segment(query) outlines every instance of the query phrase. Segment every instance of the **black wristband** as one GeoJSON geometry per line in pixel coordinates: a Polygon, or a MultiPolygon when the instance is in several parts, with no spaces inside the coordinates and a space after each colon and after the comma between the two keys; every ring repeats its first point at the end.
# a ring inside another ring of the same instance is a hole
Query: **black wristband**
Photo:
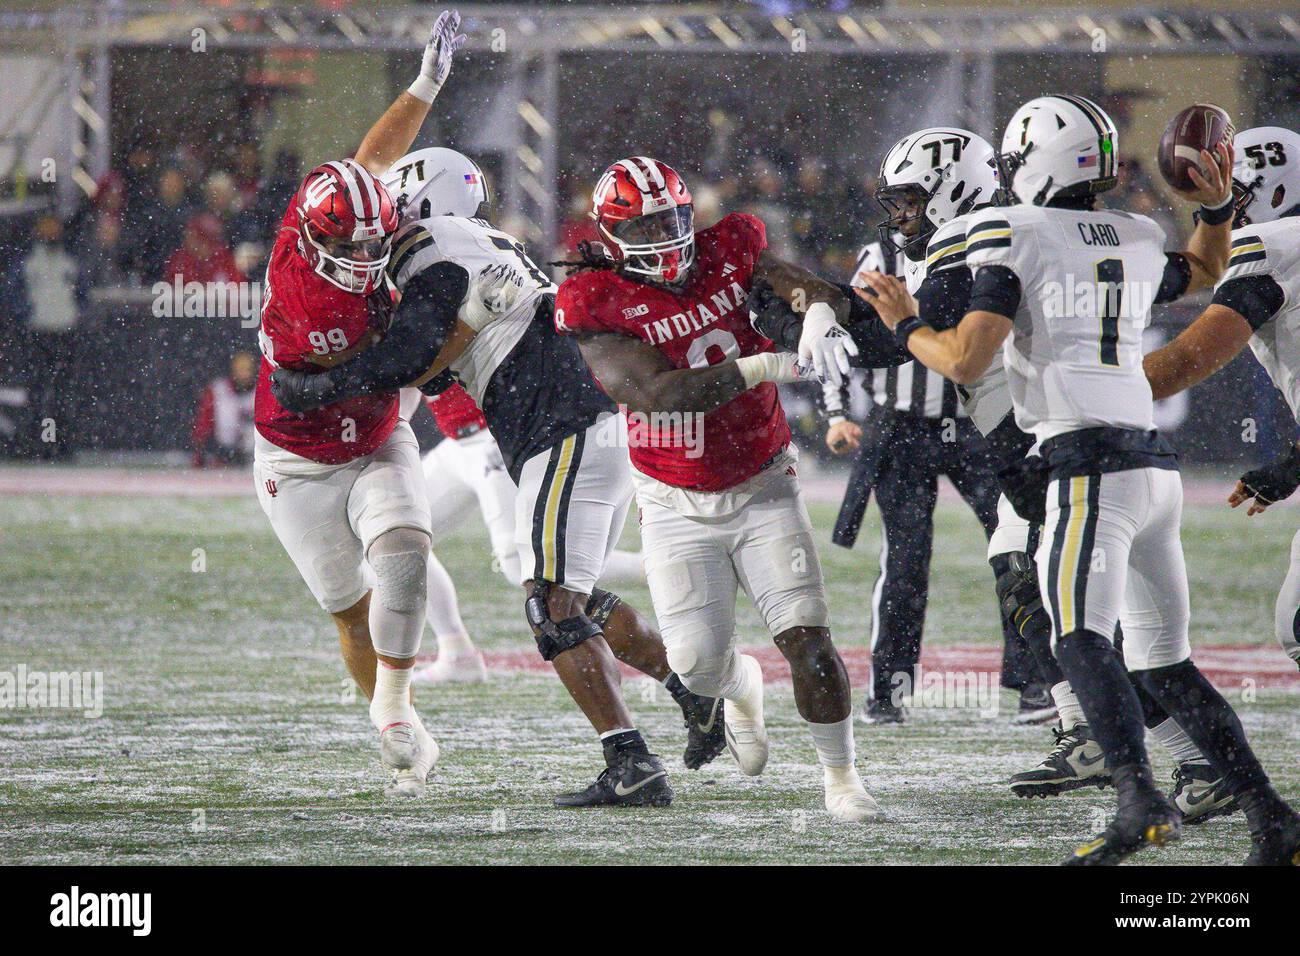
{"type": "Polygon", "coordinates": [[[1235,206],[1234,197],[1230,194],[1227,200],[1219,206],[1211,208],[1201,205],[1198,211],[1199,221],[1211,226],[1224,224],[1230,221],[1235,213],[1235,206]]]}
{"type": "Polygon", "coordinates": [[[902,348],[906,349],[908,340],[912,333],[925,325],[915,314],[900,321],[895,328],[894,333],[896,339],[902,348]]]}

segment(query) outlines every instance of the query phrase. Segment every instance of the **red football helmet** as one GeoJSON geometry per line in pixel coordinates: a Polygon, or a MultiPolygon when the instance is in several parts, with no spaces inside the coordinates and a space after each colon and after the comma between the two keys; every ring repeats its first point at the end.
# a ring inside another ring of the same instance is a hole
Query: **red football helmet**
{"type": "Polygon", "coordinates": [[[695,250],[692,197],[678,173],[666,164],[647,157],[631,157],[609,166],[598,182],[593,195],[593,216],[613,258],[621,270],[669,284],[683,283],[694,261],[695,250]]]}
{"type": "Polygon", "coordinates": [[[313,270],[331,283],[348,292],[367,295],[379,287],[390,253],[391,240],[399,225],[396,204],[382,182],[354,160],[347,159],[319,165],[306,176],[294,199],[300,237],[299,250],[313,270]]]}

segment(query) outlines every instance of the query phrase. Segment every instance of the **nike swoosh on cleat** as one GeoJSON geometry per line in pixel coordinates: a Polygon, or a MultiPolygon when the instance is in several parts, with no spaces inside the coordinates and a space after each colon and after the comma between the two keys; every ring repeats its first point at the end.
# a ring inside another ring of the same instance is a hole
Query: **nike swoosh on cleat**
{"type": "Polygon", "coordinates": [[[661,770],[656,773],[644,779],[629,787],[624,787],[622,780],[615,784],[614,791],[617,796],[625,796],[637,791],[656,779],[666,776],[666,770],[661,770]]]}
{"type": "Polygon", "coordinates": [[[1092,766],[1104,760],[1106,755],[1102,754],[1098,754],[1096,757],[1089,759],[1085,754],[1081,754],[1076,758],[1080,764],[1084,766],[1092,766]]]}
{"type": "Polygon", "coordinates": [[[716,718],[722,703],[722,698],[716,698],[707,723],[701,723],[697,722],[698,729],[703,733],[707,734],[712,731],[716,723],[716,718]]]}
{"type": "Polygon", "coordinates": [[[1216,788],[1212,788],[1204,793],[1201,797],[1197,798],[1190,793],[1184,795],[1182,799],[1192,808],[1216,797],[1216,788]]]}

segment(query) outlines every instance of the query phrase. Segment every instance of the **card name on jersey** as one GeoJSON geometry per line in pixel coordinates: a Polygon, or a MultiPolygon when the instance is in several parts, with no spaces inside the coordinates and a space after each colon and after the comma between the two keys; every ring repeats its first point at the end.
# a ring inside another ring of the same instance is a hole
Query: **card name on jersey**
{"type": "Polygon", "coordinates": [[[709,301],[711,305],[701,301],[684,312],[679,312],[665,318],[642,324],[643,333],[649,343],[657,345],[708,327],[727,317],[730,313],[744,304],[748,295],[739,283],[733,281],[731,285],[714,294],[709,301]]]}
{"type": "Polygon", "coordinates": [[[1078,222],[1076,224],[1081,238],[1086,245],[1095,246],[1110,246],[1117,247],[1122,244],[1117,230],[1113,225],[1105,223],[1078,222]]]}

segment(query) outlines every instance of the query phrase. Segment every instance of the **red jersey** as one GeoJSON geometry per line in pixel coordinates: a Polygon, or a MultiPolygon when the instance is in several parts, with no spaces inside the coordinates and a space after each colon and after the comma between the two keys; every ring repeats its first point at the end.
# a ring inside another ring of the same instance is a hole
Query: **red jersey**
{"type": "Polygon", "coordinates": [[[463,429],[474,427],[486,428],[487,424],[482,412],[473,399],[458,382],[434,397],[425,396],[425,401],[439,429],[444,436],[455,439],[463,429]]]}
{"type": "MultiPolygon", "coordinates": [[[[560,286],[554,311],[557,331],[578,335],[611,332],[637,337],[656,347],[676,368],[701,367],[773,350],[772,342],[752,329],[745,304],[760,253],[766,248],[765,228],[760,219],[736,212],[695,236],[695,263],[688,284],[677,292],[635,281],[608,270],[584,271],[569,278],[560,286]]],[[[719,408],[694,421],[666,420],[633,412],[628,415],[630,457],[637,470],[667,484],[692,490],[717,491],[728,489],[752,477],[790,441],[790,432],[775,384],[761,383],[719,408]]]]}
{"type": "Polygon", "coordinates": [[[309,371],[318,368],[310,359],[346,351],[365,341],[371,332],[384,333],[393,315],[392,297],[384,288],[367,297],[343,291],[313,271],[297,251],[296,219],[292,205],[284,216],[268,265],[262,307],[259,340],[263,354],[255,398],[255,425],[260,434],[275,445],[297,455],[325,464],[340,464],[374,452],[388,439],[398,419],[399,407],[397,391],[353,398],[303,413],[289,412],[280,406],[271,392],[269,374],[278,367],[309,371]]]}

